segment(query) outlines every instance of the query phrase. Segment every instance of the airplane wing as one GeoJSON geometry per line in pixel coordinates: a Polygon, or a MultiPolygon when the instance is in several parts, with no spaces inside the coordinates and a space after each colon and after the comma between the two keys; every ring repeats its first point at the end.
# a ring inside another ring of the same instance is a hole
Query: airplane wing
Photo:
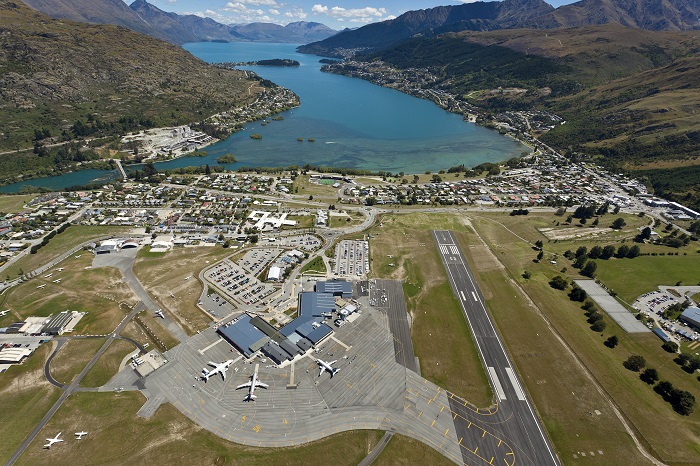
{"type": "Polygon", "coordinates": [[[213,367],[216,367],[217,365],[217,364],[211,361],[208,361],[208,364],[213,367]]]}
{"type": "Polygon", "coordinates": [[[258,381],[257,383],[256,381],[256,386],[259,387],[267,389],[269,386],[269,385],[258,381]]]}
{"type": "Polygon", "coordinates": [[[328,365],[331,366],[337,362],[337,360],[336,360],[329,362],[328,365]]]}
{"type": "Polygon", "coordinates": [[[252,382],[248,382],[243,384],[242,384],[236,387],[236,390],[242,388],[250,387],[252,382]]]}

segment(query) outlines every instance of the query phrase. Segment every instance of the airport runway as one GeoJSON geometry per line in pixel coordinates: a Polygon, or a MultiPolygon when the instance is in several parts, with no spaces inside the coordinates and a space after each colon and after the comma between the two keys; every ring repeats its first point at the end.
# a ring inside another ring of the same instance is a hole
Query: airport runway
{"type": "MultiPolygon", "coordinates": [[[[493,422],[492,429],[499,431],[499,437],[507,440],[513,449],[514,463],[520,464],[547,465],[559,465],[560,463],[522,385],[485,307],[483,298],[471,272],[452,232],[443,230],[437,230],[432,233],[452,288],[460,303],[477,345],[481,359],[492,386],[497,404],[491,415],[493,422]]],[[[471,424],[468,419],[472,411],[460,400],[450,396],[450,407],[453,412],[460,413],[463,422],[454,422],[458,432],[466,432],[471,424]]]]}

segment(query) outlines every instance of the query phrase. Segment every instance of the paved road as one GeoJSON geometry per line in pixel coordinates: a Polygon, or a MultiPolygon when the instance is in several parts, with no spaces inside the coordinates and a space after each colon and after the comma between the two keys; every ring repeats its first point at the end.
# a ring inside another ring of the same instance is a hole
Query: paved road
{"type": "MultiPolygon", "coordinates": [[[[111,344],[114,340],[133,317],[139,312],[144,309],[143,303],[138,303],[133,309],[127,317],[125,317],[115,330],[107,339],[101,348],[92,358],[85,367],[73,381],[68,386],[64,386],[64,390],[60,397],[42,419],[34,428],[5,464],[7,466],[13,465],[43,428],[71,394],[79,389],[79,385],[82,380],[111,344]]],[[[45,366],[45,373],[47,373],[49,360],[45,366]]]]}
{"type": "Polygon", "coordinates": [[[393,436],[395,432],[387,431],[377,444],[369,453],[357,466],[370,466],[379,455],[384,449],[393,436]]]}
{"type": "MultiPolygon", "coordinates": [[[[499,428],[503,436],[511,442],[518,464],[525,463],[539,466],[560,464],[547,436],[526,394],[496,330],[484,305],[484,300],[454,236],[450,231],[439,230],[432,233],[452,288],[462,307],[466,319],[474,336],[480,356],[493,387],[498,406],[492,417],[500,423],[499,428]]],[[[468,414],[466,406],[461,408],[459,403],[451,403],[451,408],[457,412],[464,412],[464,418],[468,414]]],[[[467,426],[456,425],[458,431],[467,430],[467,426]]]]}

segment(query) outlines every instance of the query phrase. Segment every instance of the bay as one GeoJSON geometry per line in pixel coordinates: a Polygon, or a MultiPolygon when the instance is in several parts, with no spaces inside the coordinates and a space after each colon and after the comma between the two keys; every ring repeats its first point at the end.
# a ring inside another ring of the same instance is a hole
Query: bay
{"type": "MultiPolygon", "coordinates": [[[[309,165],[393,172],[418,173],[443,169],[463,164],[469,168],[484,162],[499,162],[519,155],[528,149],[519,142],[488,129],[464,121],[460,116],[444,111],[432,102],[407,95],[395,90],[374,85],[364,80],[321,72],[320,57],[296,53],[294,44],[248,43],[186,43],[183,48],[207,62],[245,62],[276,58],[286,58],[300,61],[300,67],[242,67],[293,91],[301,98],[301,106],[281,114],[283,121],[253,122],[228,138],[204,149],[208,155],[200,158],[182,158],[155,164],[160,171],[194,165],[215,165],[219,156],[229,153],[236,155],[237,163],[224,165],[230,169],[242,167],[282,167],[292,165],[309,165]],[[254,133],[262,135],[260,141],[249,137],[254,133]]],[[[0,187],[0,192],[18,192],[23,185],[41,186],[56,189],[102,180],[117,179],[117,174],[111,171],[85,170],[48,178],[37,179],[0,187]]]]}

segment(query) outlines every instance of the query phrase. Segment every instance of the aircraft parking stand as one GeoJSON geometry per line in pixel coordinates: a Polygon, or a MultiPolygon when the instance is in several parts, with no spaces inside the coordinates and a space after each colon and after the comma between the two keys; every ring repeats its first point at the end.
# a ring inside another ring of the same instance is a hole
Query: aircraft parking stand
{"type": "Polygon", "coordinates": [[[412,437],[434,448],[459,465],[498,464],[510,466],[516,463],[535,464],[514,443],[519,438],[508,428],[513,419],[502,418],[498,403],[488,409],[478,409],[406,368],[405,359],[413,359],[412,349],[405,350],[403,341],[410,332],[407,320],[391,314],[406,310],[397,303],[402,300],[400,282],[381,281],[371,292],[370,299],[377,290],[387,290],[387,300],[378,308],[364,305],[362,314],[356,321],[337,328],[332,338],[323,343],[320,350],[279,368],[259,357],[248,363],[211,329],[194,336],[177,347],[165,353],[168,363],[144,379],[147,400],[139,414],[149,418],[161,402],[169,402],[201,426],[221,437],[242,444],[265,447],[279,447],[303,444],[339,432],[357,429],[373,429],[388,430],[412,437]],[[235,390],[237,386],[248,381],[256,363],[260,365],[258,374],[260,381],[269,385],[269,389],[258,388],[256,402],[243,402],[247,389],[235,390]],[[199,377],[209,361],[218,362],[234,359],[224,381],[218,373],[205,383],[199,377]],[[313,358],[336,362],[333,367],[340,369],[332,379],[326,371],[319,377],[319,369],[313,358]]]}

